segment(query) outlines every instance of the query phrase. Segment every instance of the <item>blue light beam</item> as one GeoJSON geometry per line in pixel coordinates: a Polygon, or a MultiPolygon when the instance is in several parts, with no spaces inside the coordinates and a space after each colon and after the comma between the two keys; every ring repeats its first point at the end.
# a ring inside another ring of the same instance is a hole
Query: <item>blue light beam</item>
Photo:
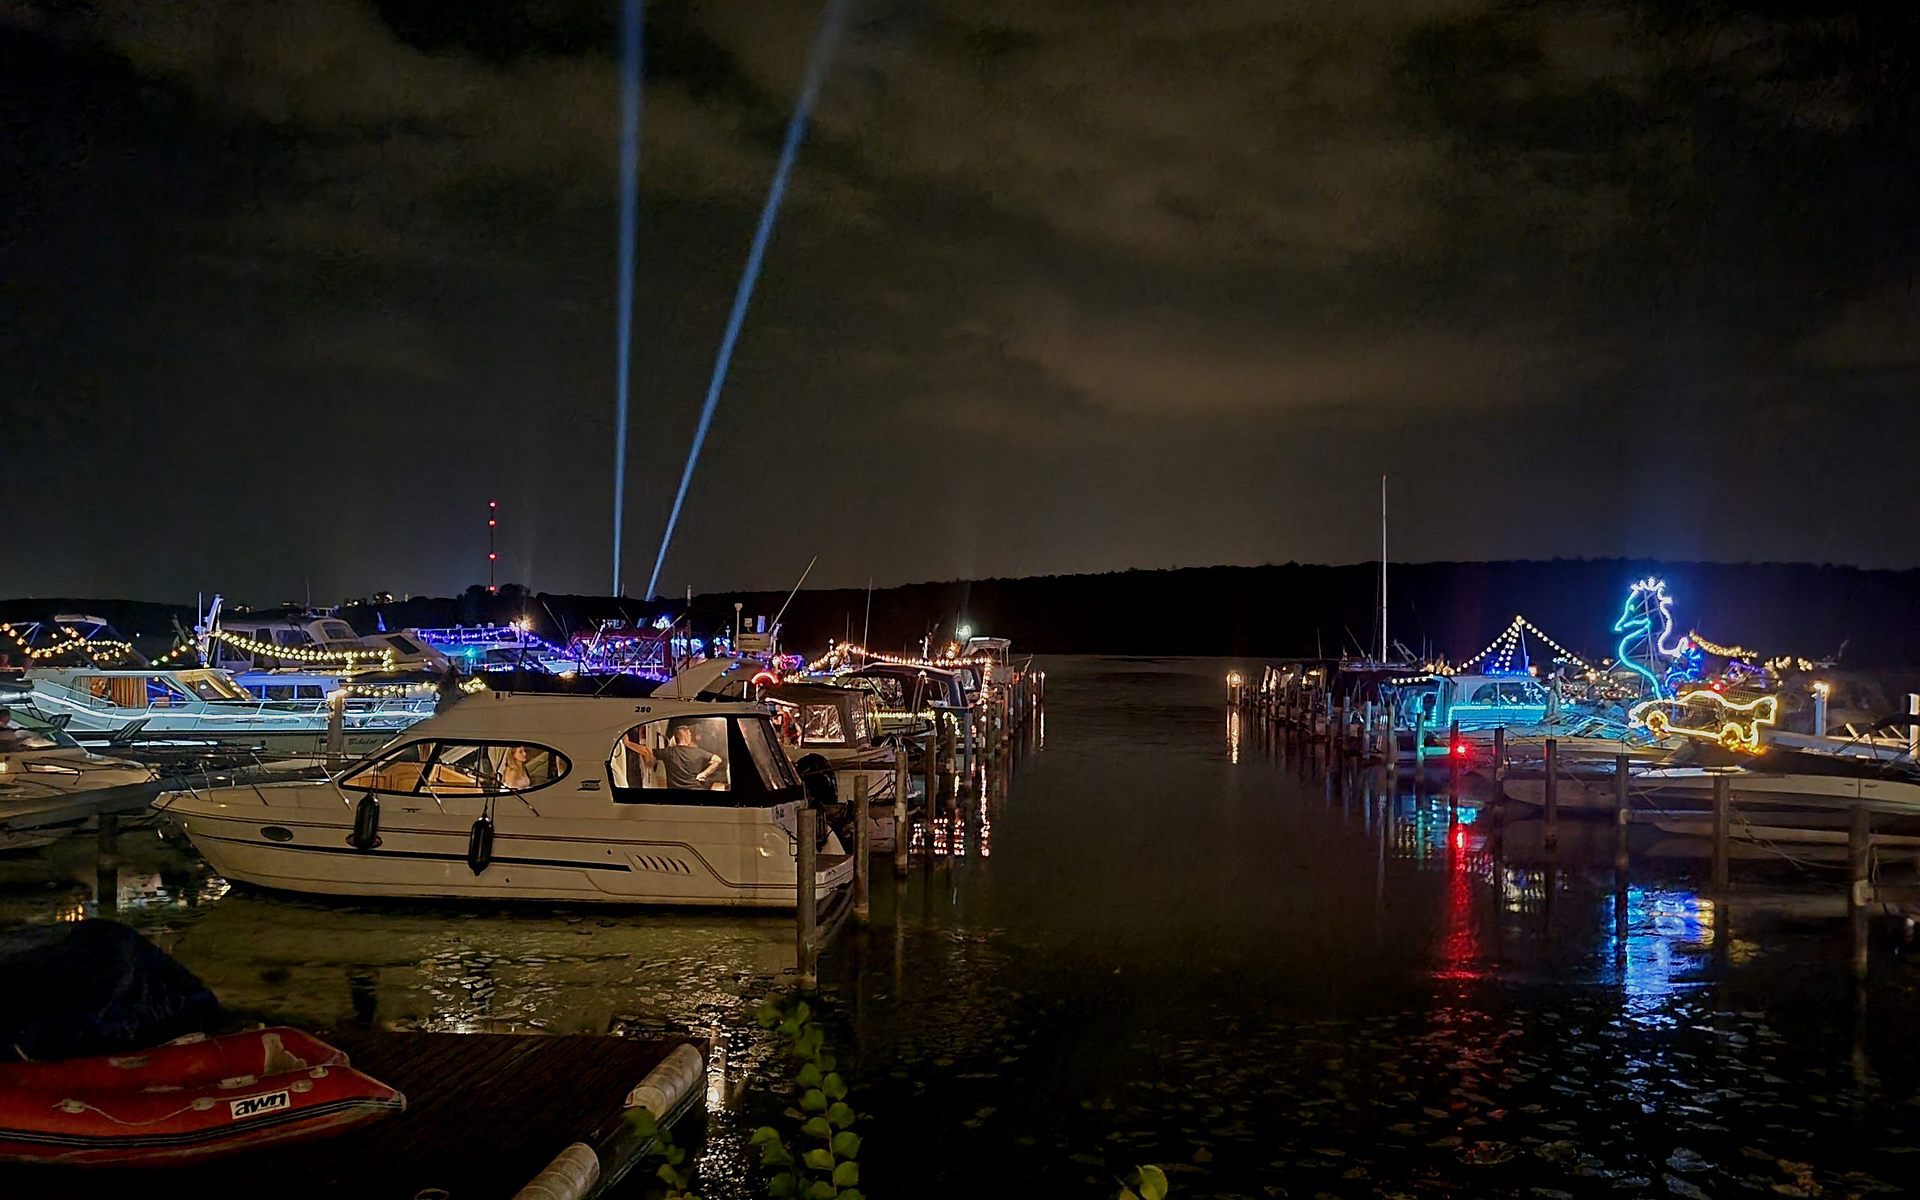
{"type": "Polygon", "coordinates": [[[634,295],[640,127],[643,91],[642,36],[642,0],[624,0],[622,20],[622,57],[623,71],[620,182],[618,308],[612,560],[612,594],[621,595],[621,569],[634,295]]]}
{"type": "Polygon", "coordinates": [[[805,135],[809,117],[840,36],[849,0],[830,0],[810,52],[801,90],[786,130],[785,141],[733,303],[689,453],[645,595],[652,597],[723,387],[795,160],[805,135]]]}

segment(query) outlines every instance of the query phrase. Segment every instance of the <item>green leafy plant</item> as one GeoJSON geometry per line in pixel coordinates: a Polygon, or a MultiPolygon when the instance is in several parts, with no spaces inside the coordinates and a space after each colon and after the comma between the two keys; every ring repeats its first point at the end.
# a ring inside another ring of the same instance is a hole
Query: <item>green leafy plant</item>
{"type": "Polygon", "coordinates": [[[1144,1165],[1136,1167],[1131,1179],[1122,1181],[1117,1200],[1164,1200],[1168,1192],[1168,1183],[1164,1171],[1158,1166],[1144,1165]]]}
{"type": "Polygon", "coordinates": [[[824,1032],[813,1019],[813,1011],[803,999],[784,1007],[770,1000],[757,1013],[758,1024],[777,1033],[786,1043],[787,1056],[797,1063],[792,1080],[798,1106],[786,1109],[787,1116],[800,1124],[791,1142],[772,1126],[761,1126],[752,1136],[751,1143],[761,1147],[761,1163],[774,1171],[768,1188],[774,1200],[864,1200],[858,1186],[860,1137],[853,1129],[858,1114],[846,1101],[848,1087],[836,1070],[836,1058],[824,1047],[824,1032]]]}
{"type": "Polygon", "coordinates": [[[656,1176],[665,1186],[664,1200],[701,1200],[698,1196],[689,1191],[691,1184],[691,1169],[686,1166],[686,1151],[674,1144],[666,1127],[662,1126],[651,1112],[643,1108],[635,1108],[628,1113],[627,1120],[637,1137],[652,1139],[651,1155],[659,1157],[662,1161],[656,1171],[656,1176]]]}

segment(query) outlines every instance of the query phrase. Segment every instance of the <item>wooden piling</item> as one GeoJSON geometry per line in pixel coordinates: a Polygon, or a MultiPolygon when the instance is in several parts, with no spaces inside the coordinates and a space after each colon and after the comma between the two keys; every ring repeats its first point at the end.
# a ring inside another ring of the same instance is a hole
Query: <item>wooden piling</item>
{"type": "Polygon", "coordinates": [[[855,775],[853,803],[854,839],[854,894],[852,915],[856,921],[864,923],[870,916],[870,869],[871,846],[869,780],[865,771],[855,775]]]}
{"type": "Polygon", "coordinates": [[[1865,805],[1854,805],[1850,811],[1848,846],[1849,881],[1848,909],[1851,937],[1852,973],[1855,980],[1864,980],[1868,974],[1870,943],[1869,903],[1871,899],[1870,845],[1871,831],[1871,816],[1865,805]]]}
{"type": "Polygon", "coordinates": [[[118,878],[117,840],[119,817],[116,813],[102,813],[98,818],[99,825],[96,852],[96,914],[111,915],[117,912],[118,878]]]}
{"type": "Polygon", "coordinates": [[[937,735],[930,731],[926,738],[923,749],[923,784],[925,792],[925,802],[926,816],[929,823],[938,809],[939,787],[940,778],[937,761],[937,735]]]}
{"type": "Polygon", "coordinates": [[[809,805],[801,808],[797,815],[797,840],[796,972],[798,986],[803,990],[812,990],[817,986],[818,918],[816,889],[817,875],[817,834],[819,814],[809,805]]]}
{"type": "Polygon", "coordinates": [[[1627,896],[1629,872],[1629,826],[1630,822],[1629,791],[1629,757],[1623,753],[1616,756],[1615,795],[1615,814],[1616,836],[1614,860],[1615,880],[1615,934],[1617,947],[1623,948],[1628,932],[1627,896]]]}
{"type": "Polygon", "coordinates": [[[1506,727],[1502,725],[1494,729],[1492,754],[1493,762],[1492,767],[1493,777],[1496,782],[1504,778],[1507,764],[1506,759],[1506,727]]]}
{"type": "Polygon", "coordinates": [[[1722,775],[1715,777],[1713,790],[1712,837],[1712,882],[1716,892],[1726,892],[1730,882],[1729,859],[1729,844],[1731,813],[1731,790],[1729,777],[1722,775]]]}
{"type": "Polygon", "coordinates": [[[905,744],[902,740],[895,747],[894,809],[895,819],[894,872],[896,877],[905,877],[908,868],[909,824],[908,793],[910,782],[908,756],[905,744]]]}
{"type": "Polygon", "coordinates": [[[1558,788],[1557,755],[1557,739],[1547,738],[1544,744],[1544,845],[1550,853],[1557,847],[1558,788]]]}

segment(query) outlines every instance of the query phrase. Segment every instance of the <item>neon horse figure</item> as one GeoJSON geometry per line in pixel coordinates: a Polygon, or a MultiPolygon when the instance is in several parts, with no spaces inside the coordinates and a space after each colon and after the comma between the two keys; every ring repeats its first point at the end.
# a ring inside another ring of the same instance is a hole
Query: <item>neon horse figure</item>
{"type": "Polygon", "coordinates": [[[1655,697],[1672,697],[1674,690],[1672,679],[1696,664],[1685,652],[1691,640],[1683,637],[1680,642],[1669,645],[1673,627],[1671,612],[1672,601],[1662,580],[1651,577],[1633,583],[1613,630],[1621,636],[1614,653],[1620,663],[1644,678],[1655,697]],[[1661,669],[1663,660],[1675,662],[1677,667],[1661,669]]]}

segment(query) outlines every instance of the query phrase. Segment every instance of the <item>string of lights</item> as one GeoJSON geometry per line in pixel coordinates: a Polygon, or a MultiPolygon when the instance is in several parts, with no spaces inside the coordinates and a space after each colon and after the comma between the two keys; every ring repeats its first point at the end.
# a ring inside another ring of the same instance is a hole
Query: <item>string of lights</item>
{"type": "Polygon", "coordinates": [[[269,657],[290,661],[350,665],[358,663],[380,662],[387,670],[394,667],[394,658],[392,649],[370,650],[329,650],[301,647],[282,646],[222,630],[214,630],[208,636],[253,657],[269,657]]]}

